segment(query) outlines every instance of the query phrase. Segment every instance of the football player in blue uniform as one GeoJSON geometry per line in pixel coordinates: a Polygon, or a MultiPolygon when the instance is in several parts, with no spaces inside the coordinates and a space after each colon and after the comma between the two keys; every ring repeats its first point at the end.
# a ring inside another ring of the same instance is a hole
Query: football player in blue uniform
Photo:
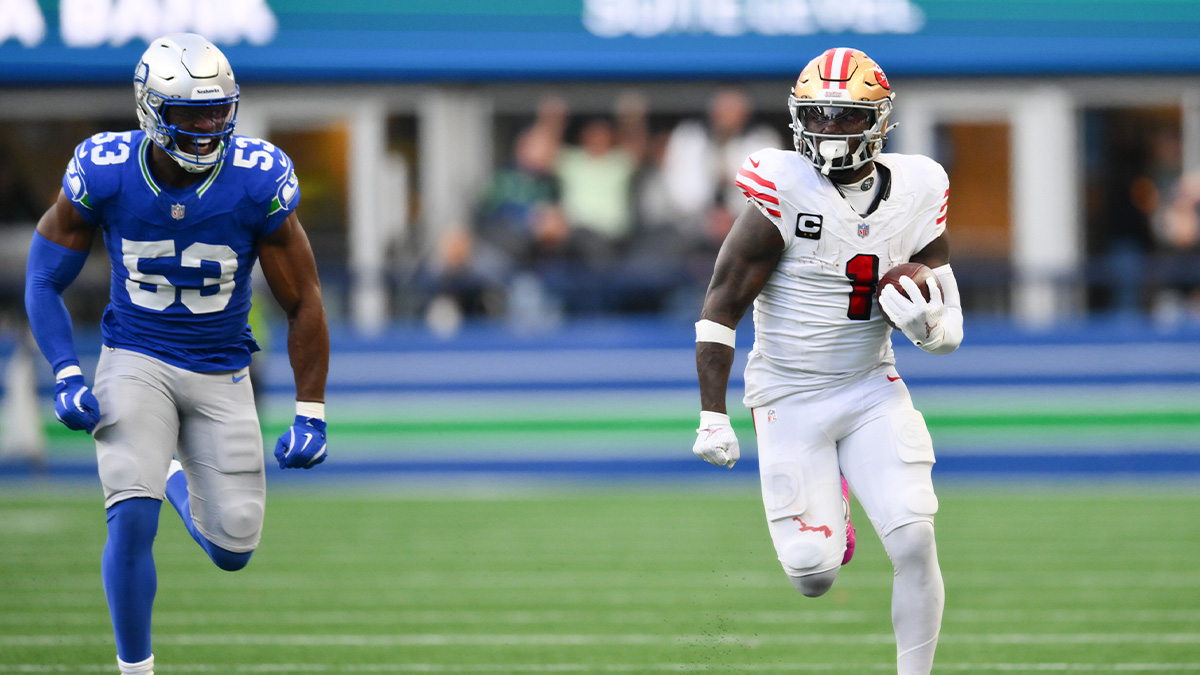
{"type": "Polygon", "coordinates": [[[296,418],[276,444],[275,455],[281,468],[311,468],[326,459],[324,398],[329,352],[328,332],[314,256],[295,212],[301,191],[290,158],[266,140],[233,135],[240,92],[226,57],[199,34],[172,34],[153,41],[136,67],[134,81],[140,130],[98,134],[80,144],[69,162],[57,200],[38,223],[27,266],[26,305],[37,344],[55,371],[55,413],[67,427],[94,435],[109,529],[101,566],[122,673],[152,674],[151,613],[157,583],[152,551],[163,497],[170,501],[193,537],[219,568],[230,571],[244,568],[260,540],[265,500],[264,451],[248,369],[256,344],[246,321],[251,302],[251,272],[256,260],[288,319],[288,350],[297,392],[296,418]],[[103,238],[112,266],[110,300],[102,319],[103,348],[90,390],[73,346],[71,320],[60,295],[80,271],[98,232],[103,238]]]}

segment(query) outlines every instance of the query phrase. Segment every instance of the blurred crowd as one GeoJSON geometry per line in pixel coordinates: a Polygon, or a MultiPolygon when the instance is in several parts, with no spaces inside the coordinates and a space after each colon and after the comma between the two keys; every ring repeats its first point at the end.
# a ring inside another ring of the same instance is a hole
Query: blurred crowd
{"type": "MultiPolygon", "coordinates": [[[[392,317],[398,320],[422,320],[438,332],[452,332],[468,319],[504,320],[522,328],[549,328],[568,317],[635,313],[694,317],[698,313],[719,247],[745,202],[732,180],[747,155],[764,147],[791,148],[785,109],[757,110],[743,89],[728,87],[715,90],[692,114],[653,112],[643,96],[632,90],[616,97],[608,113],[572,111],[565,99],[547,95],[519,117],[496,117],[496,165],[470,200],[470,216],[460,223],[423,223],[417,209],[410,216],[416,224],[395,244],[392,317]]],[[[1087,310],[1172,321],[1200,318],[1200,171],[1186,170],[1178,111],[1101,109],[1087,112],[1085,152],[1087,310]]],[[[34,224],[53,199],[66,159],[48,160],[53,125],[0,126],[0,334],[22,331],[24,264],[34,224]]],[[[287,137],[285,146],[304,166],[301,217],[313,241],[334,320],[342,319],[353,276],[346,268],[346,209],[336,201],[346,192],[343,175],[312,165],[328,148],[287,137]]],[[[1011,283],[1006,259],[984,259],[979,266],[959,247],[965,310],[987,312],[990,302],[1003,310],[1004,302],[984,293],[1011,283]]],[[[108,292],[107,257],[95,254],[65,298],[78,323],[97,322],[108,292]]],[[[962,244],[972,235],[971,224],[955,216],[952,198],[952,238],[962,244]]],[[[71,144],[95,131],[96,120],[72,128],[71,144]]],[[[420,167],[420,157],[412,155],[410,176],[420,167]]],[[[955,157],[934,157],[951,169],[955,157]]]]}
{"type": "Polygon", "coordinates": [[[1160,323],[1172,323],[1185,318],[1200,317],[1200,171],[1184,169],[1181,133],[1175,124],[1145,124],[1140,133],[1111,135],[1109,143],[1124,160],[1096,168],[1106,177],[1096,182],[1089,198],[1093,200],[1089,235],[1095,241],[1088,286],[1100,292],[1094,303],[1101,309],[1127,317],[1148,315],[1160,323]]]}
{"type": "Polygon", "coordinates": [[[686,118],[667,128],[653,128],[644,98],[628,92],[617,99],[612,114],[572,117],[563,99],[551,97],[542,100],[533,121],[518,132],[511,145],[511,153],[478,198],[470,224],[441,233],[435,254],[419,276],[427,297],[426,314],[431,322],[453,321],[459,316],[503,316],[521,322],[544,322],[575,315],[642,312],[696,314],[718,249],[745,201],[733,186],[733,177],[748,154],[764,147],[781,147],[781,134],[756,119],[749,97],[735,89],[723,89],[712,96],[705,118],[686,118]]]}

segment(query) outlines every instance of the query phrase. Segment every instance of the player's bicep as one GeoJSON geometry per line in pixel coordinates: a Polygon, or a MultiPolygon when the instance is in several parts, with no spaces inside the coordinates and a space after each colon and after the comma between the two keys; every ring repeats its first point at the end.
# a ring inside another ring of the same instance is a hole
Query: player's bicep
{"type": "Polygon", "coordinates": [[[949,263],[950,255],[950,249],[949,240],[945,231],[944,231],[909,259],[913,262],[921,263],[933,269],[940,267],[949,263]]]}
{"type": "Polygon", "coordinates": [[[701,317],[729,326],[736,325],[774,272],[785,245],[783,238],[776,225],[753,205],[748,205],[735,222],[718,254],[713,276],[708,289],[701,317]]]}
{"type": "Polygon", "coordinates": [[[61,189],[55,202],[43,215],[36,226],[36,230],[41,236],[54,243],[69,249],[80,251],[90,251],[96,228],[83,218],[66,194],[61,189]]]}
{"type": "Polygon", "coordinates": [[[291,314],[306,297],[320,297],[320,287],[315,260],[308,238],[295,213],[289,214],[282,224],[268,235],[259,239],[259,258],[264,275],[273,294],[284,311],[291,314]]]}

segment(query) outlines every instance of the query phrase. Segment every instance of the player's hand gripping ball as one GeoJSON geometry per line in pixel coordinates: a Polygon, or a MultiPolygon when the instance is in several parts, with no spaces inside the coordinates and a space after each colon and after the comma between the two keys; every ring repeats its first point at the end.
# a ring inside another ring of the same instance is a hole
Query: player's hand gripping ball
{"type": "Polygon", "coordinates": [[[274,452],[281,469],[292,468],[300,468],[309,469],[323,462],[327,458],[326,445],[326,422],[322,419],[297,415],[292,426],[279,437],[274,452]]]}
{"type": "Polygon", "coordinates": [[[890,326],[901,331],[918,346],[937,338],[941,329],[940,323],[944,312],[944,305],[940,283],[930,268],[920,263],[908,262],[899,264],[886,272],[879,282],[877,289],[877,299],[885,320],[890,326]]]}
{"type": "Polygon", "coordinates": [[[87,386],[83,375],[73,375],[57,380],[55,388],[55,412],[58,419],[71,430],[83,430],[90,434],[99,422],[100,414],[98,401],[87,386]]]}

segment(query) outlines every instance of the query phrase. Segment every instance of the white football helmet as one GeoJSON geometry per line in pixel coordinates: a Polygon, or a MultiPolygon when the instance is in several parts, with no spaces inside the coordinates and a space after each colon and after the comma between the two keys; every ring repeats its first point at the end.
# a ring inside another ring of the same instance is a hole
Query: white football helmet
{"type": "Polygon", "coordinates": [[[894,97],[886,77],[876,62],[862,51],[848,48],[832,48],[813,59],[800,73],[789,101],[796,150],[807,160],[826,174],[831,170],[851,170],[866,164],[880,154],[886,142],[886,133],[896,126],[889,123],[894,97]],[[815,119],[830,121],[842,119],[851,120],[856,116],[864,117],[865,131],[849,134],[820,133],[809,130],[808,124],[815,119]]]}
{"type": "Polygon", "coordinates": [[[191,33],[178,33],[161,37],[152,42],[142,56],[135,70],[134,81],[138,117],[141,127],[152,140],[186,170],[193,173],[201,173],[220,163],[229,146],[236,122],[239,92],[230,64],[219,49],[202,36],[191,33]],[[180,129],[180,120],[189,120],[190,130],[180,129]]]}

